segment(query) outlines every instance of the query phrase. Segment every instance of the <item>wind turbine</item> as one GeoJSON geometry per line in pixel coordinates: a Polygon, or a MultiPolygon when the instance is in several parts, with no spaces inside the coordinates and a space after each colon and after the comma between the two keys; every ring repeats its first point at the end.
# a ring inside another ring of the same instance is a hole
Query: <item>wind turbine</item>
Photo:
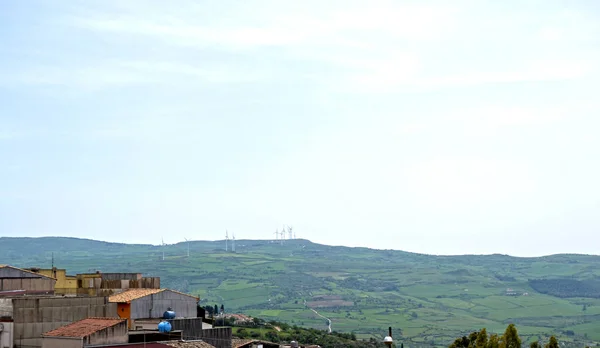
{"type": "Polygon", "coordinates": [[[162,258],[163,262],[165,259],[164,245],[165,246],[164,240],[161,236],[161,245],[163,250],[162,253],[162,258]]]}
{"type": "Polygon", "coordinates": [[[279,232],[276,228],[276,231],[274,233],[276,238],[274,239],[277,240],[279,239],[279,232]]]}
{"type": "Polygon", "coordinates": [[[225,240],[226,244],[225,242],[226,248],[226,253],[228,250],[228,243],[229,239],[228,232],[226,229],[226,236],[225,240]]]}
{"type": "Polygon", "coordinates": [[[187,256],[189,259],[190,255],[190,241],[186,238],[183,239],[187,242],[187,256]]]}
{"type": "Polygon", "coordinates": [[[235,252],[235,235],[236,234],[232,233],[232,252],[236,253],[235,252]]]}

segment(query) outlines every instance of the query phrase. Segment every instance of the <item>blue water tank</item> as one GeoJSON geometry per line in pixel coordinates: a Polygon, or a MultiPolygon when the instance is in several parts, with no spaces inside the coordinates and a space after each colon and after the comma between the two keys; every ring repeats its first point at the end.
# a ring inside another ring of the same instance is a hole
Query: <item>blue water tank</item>
{"type": "Polygon", "coordinates": [[[176,314],[171,308],[163,313],[163,319],[174,319],[176,316],[176,314]]]}
{"type": "Polygon", "coordinates": [[[159,332],[163,333],[170,332],[172,329],[171,323],[163,321],[158,324],[158,328],[159,332]]]}

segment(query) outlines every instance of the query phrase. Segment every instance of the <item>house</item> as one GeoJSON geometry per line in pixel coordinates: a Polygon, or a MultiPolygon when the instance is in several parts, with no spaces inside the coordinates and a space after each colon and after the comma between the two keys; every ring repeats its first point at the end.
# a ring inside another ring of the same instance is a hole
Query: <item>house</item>
{"type": "Polygon", "coordinates": [[[197,318],[197,305],[199,298],[194,296],[167,289],[130,289],[121,293],[113,295],[109,297],[109,302],[117,304],[117,311],[120,318],[128,320],[128,325],[130,329],[135,328],[135,324],[136,320],[145,319],[159,319],[163,317],[164,312],[171,308],[176,314],[177,318],[197,318]]]}
{"type": "Polygon", "coordinates": [[[0,296],[33,295],[45,294],[44,295],[54,294],[56,279],[51,277],[26,270],[6,265],[0,265],[0,296]]]}
{"type": "Polygon", "coordinates": [[[115,344],[128,343],[128,331],[126,319],[114,318],[86,318],[47,332],[43,334],[42,344],[42,348],[81,348],[101,344],[115,344]]]}
{"type": "Polygon", "coordinates": [[[34,273],[39,274],[56,279],[54,291],[55,294],[66,295],[77,295],[77,280],[75,276],[71,276],[67,274],[65,269],[59,269],[55,267],[49,269],[31,268],[25,269],[34,273]]]}
{"type": "Polygon", "coordinates": [[[40,296],[18,296],[16,297],[0,297],[0,319],[3,323],[4,328],[1,337],[2,341],[10,340],[11,344],[7,348],[33,348],[42,346],[42,334],[73,322],[90,317],[117,317],[117,304],[108,302],[108,298],[102,297],[72,297],[40,296]]]}

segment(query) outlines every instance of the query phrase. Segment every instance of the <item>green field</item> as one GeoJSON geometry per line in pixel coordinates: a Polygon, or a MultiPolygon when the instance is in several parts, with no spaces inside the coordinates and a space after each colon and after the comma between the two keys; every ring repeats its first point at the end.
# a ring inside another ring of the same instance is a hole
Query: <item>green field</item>
{"type": "Polygon", "coordinates": [[[53,254],[55,266],[67,269],[70,274],[100,270],[108,272],[140,272],[148,276],[161,276],[162,286],[198,295],[202,298],[202,305],[224,304],[226,310],[307,327],[326,329],[326,321],[305,305],[305,301],[322,315],[331,319],[333,330],[354,333],[360,338],[381,337],[391,325],[402,340],[415,346],[442,346],[467,333],[485,327],[490,332],[502,333],[508,323],[515,322],[524,341],[555,334],[565,342],[574,342],[579,346],[596,344],[600,339],[600,257],[581,255],[558,255],[539,258],[517,258],[500,255],[478,256],[432,256],[396,251],[324,246],[304,240],[287,240],[284,245],[270,241],[237,240],[237,253],[225,252],[223,242],[190,242],[191,257],[186,257],[187,245],[179,244],[162,247],[147,245],[129,245],[68,238],[0,238],[0,262],[22,267],[50,267],[53,254]]]}

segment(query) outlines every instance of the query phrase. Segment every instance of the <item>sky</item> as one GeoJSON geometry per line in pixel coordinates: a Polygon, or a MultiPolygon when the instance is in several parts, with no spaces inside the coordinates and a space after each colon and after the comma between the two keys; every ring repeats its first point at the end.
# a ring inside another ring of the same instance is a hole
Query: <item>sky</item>
{"type": "Polygon", "coordinates": [[[226,229],[238,239],[272,239],[285,223],[292,226],[298,237],[326,244],[403,250],[431,254],[502,254],[534,256],[558,253],[600,253],[600,2],[593,0],[507,0],[403,1],[399,0],[201,1],[118,0],[20,1],[0,1],[0,236],[69,236],[130,243],[175,243],[185,240],[223,240],[226,229]]]}

